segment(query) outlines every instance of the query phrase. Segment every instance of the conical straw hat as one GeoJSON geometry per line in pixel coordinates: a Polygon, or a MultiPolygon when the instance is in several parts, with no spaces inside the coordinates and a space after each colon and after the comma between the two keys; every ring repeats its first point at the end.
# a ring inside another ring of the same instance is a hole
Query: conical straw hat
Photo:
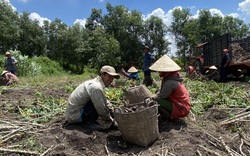
{"type": "Polygon", "coordinates": [[[210,69],[217,69],[214,65],[210,67],[208,68],[210,69]]]}
{"type": "Polygon", "coordinates": [[[1,75],[2,76],[9,71],[4,70],[1,75]]]}
{"type": "Polygon", "coordinates": [[[130,73],[138,72],[138,70],[134,67],[133,66],[127,71],[130,73]]]}
{"type": "Polygon", "coordinates": [[[151,65],[149,69],[154,71],[163,72],[172,72],[181,70],[180,66],[177,64],[170,58],[166,55],[164,55],[159,59],[152,65],[151,65]]]}

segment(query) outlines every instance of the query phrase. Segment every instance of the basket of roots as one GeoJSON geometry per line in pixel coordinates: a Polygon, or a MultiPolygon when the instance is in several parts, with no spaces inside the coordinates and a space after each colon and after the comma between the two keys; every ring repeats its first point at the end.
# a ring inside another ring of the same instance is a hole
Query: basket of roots
{"type": "Polygon", "coordinates": [[[124,105],[126,106],[116,107],[114,110],[114,116],[116,121],[118,125],[118,128],[121,133],[123,140],[129,143],[137,145],[142,147],[146,147],[150,144],[157,140],[159,136],[158,117],[157,118],[158,110],[158,104],[154,101],[149,98],[146,98],[143,102],[132,104],[124,105]]]}

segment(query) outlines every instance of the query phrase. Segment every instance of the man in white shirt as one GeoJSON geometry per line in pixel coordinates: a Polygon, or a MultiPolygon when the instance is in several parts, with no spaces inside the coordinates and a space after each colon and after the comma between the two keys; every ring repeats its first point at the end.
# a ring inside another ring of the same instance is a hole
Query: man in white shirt
{"type": "Polygon", "coordinates": [[[73,91],[68,100],[65,116],[68,123],[93,123],[97,120],[99,116],[107,123],[114,124],[115,122],[110,113],[110,108],[109,110],[108,104],[110,104],[105,95],[103,91],[104,88],[110,86],[114,78],[120,78],[120,75],[116,73],[115,69],[113,67],[106,65],[101,68],[99,76],[93,79],[89,80],[86,81],[81,84],[73,91]]]}

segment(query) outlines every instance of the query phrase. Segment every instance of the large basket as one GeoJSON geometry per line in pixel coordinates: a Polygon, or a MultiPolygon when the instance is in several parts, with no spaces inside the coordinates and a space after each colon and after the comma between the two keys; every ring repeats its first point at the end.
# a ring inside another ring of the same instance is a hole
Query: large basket
{"type": "Polygon", "coordinates": [[[139,86],[134,86],[129,88],[125,90],[124,89],[124,94],[125,96],[128,100],[130,104],[136,103],[140,103],[140,102],[144,101],[144,99],[148,97],[152,97],[153,95],[149,89],[144,85],[137,85],[139,86]]]}
{"type": "MultiPolygon", "coordinates": [[[[137,105],[141,105],[145,106],[143,109],[132,112],[125,112],[121,109],[116,108],[114,114],[116,120],[118,125],[118,128],[121,133],[122,137],[125,141],[139,146],[146,147],[150,144],[157,140],[159,136],[158,119],[157,115],[158,111],[158,106],[155,102],[153,105],[147,106],[146,107],[144,102],[142,103],[136,104],[137,105]]],[[[129,109],[135,106],[135,105],[134,103],[133,105],[125,106],[129,109]]]]}

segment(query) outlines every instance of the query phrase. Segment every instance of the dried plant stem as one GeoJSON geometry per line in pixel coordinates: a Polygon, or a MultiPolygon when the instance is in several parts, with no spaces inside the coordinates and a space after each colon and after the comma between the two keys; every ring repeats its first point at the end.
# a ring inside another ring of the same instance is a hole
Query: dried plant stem
{"type": "Polygon", "coordinates": [[[212,150],[205,147],[201,145],[197,145],[202,148],[206,151],[215,155],[220,156],[222,156],[220,154],[212,150]]]}
{"type": "Polygon", "coordinates": [[[106,150],[107,156],[111,155],[109,153],[109,151],[106,145],[104,146],[105,148],[105,152],[106,150]]]}
{"type": "Polygon", "coordinates": [[[241,156],[246,156],[246,154],[242,151],[242,147],[244,143],[244,141],[241,137],[241,143],[239,147],[240,153],[243,155],[241,156]]]}
{"type": "Polygon", "coordinates": [[[55,146],[53,144],[51,147],[47,149],[47,150],[40,155],[40,156],[44,156],[49,152],[55,148],[55,146]]]}
{"type": "Polygon", "coordinates": [[[32,155],[40,155],[40,153],[30,151],[20,150],[16,150],[10,149],[0,148],[1,153],[2,152],[11,153],[27,154],[32,155]]]}
{"type": "Polygon", "coordinates": [[[233,117],[223,121],[218,124],[223,125],[229,124],[234,122],[239,121],[245,118],[250,117],[250,112],[244,112],[246,113],[242,113],[237,115],[233,117]]]}

